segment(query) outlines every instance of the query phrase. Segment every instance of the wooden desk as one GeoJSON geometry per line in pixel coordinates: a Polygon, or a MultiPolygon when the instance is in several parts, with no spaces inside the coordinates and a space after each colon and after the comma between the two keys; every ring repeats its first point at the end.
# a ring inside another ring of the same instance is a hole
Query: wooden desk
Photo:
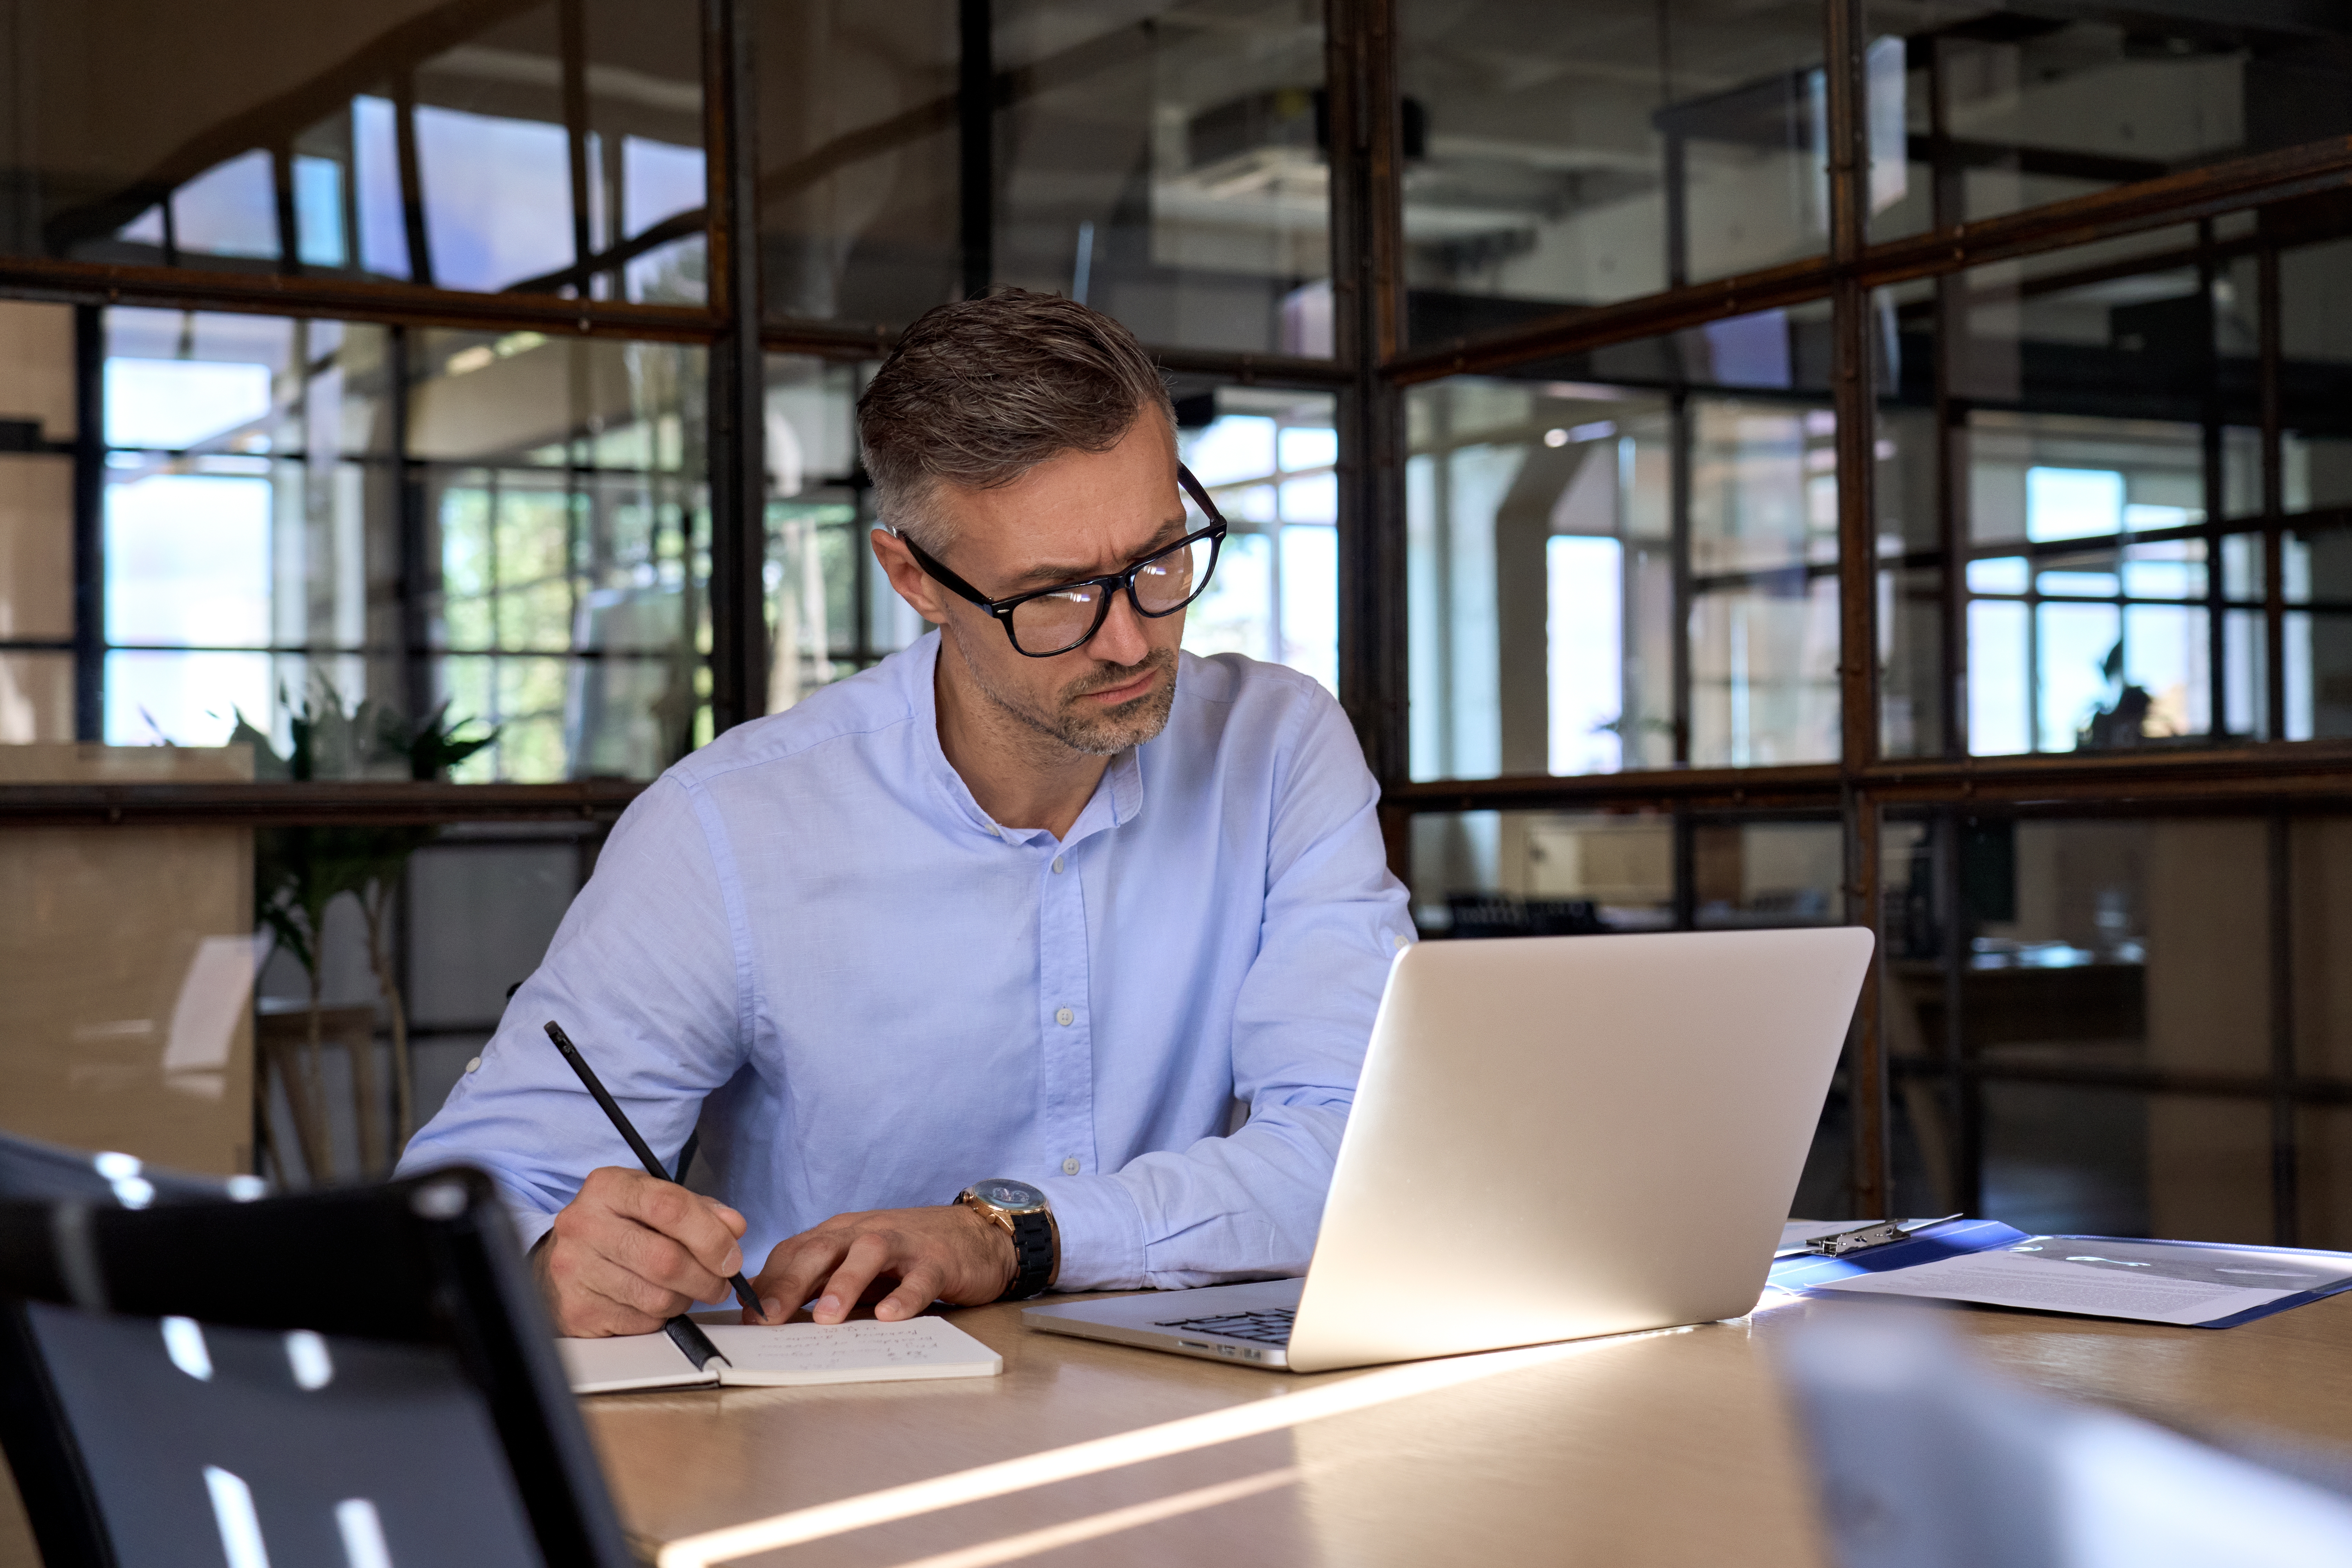
{"type": "MultiPolygon", "coordinates": [[[[988,1564],[1428,1564],[1481,1561],[1820,1564],[1824,1550],[1796,1431],[1772,1363],[1773,1343],[1809,1318],[1864,1309],[1810,1301],[1781,1305],[1742,1322],[1569,1348],[1534,1364],[1134,1464],[835,1533],[740,1561],[799,1568],[984,1568],[988,1564]]],[[[959,1311],[952,1321],[1003,1353],[1006,1373],[994,1381],[606,1395],[584,1402],[626,1526],[647,1545],[1215,1411],[1264,1415],[1263,1403],[1370,1377],[1400,1381],[1385,1368],[1298,1378],[1022,1330],[1013,1305],[959,1311]]],[[[2352,1448],[2352,1294],[2219,1332],[1905,1302],[1889,1310],[1945,1312],[1989,1363],[2058,1394],[2120,1402],[2195,1426],[2241,1425],[2352,1448]]]]}

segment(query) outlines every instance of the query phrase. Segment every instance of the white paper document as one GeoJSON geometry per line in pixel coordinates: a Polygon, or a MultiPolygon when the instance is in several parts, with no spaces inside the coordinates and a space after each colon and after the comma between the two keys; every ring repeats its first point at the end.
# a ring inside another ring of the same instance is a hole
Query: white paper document
{"type": "MultiPolygon", "coordinates": [[[[2101,1256],[2076,1261],[2044,1251],[2000,1250],[1953,1257],[1906,1268],[1814,1283],[1810,1289],[1940,1299],[2181,1325],[2197,1325],[2268,1304],[2307,1286],[2282,1289],[2220,1282],[2212,1279],[2186,1279],[2101,1256]]],[[[2108,1245],[2103,1252],[2121,1252],[2123,1248],[2108,1245]]]]}
{"type": "Polygon", "coordinates": [[[557,1339],[557,1347],[573,1392],[583,1394],[688,1386],[779,1386],[1000,1375],[1003,1366],[999,1354],[940,1317],[920,1317],[894,1324],[867,1320],[839,1324],[720,1325],[702,1329],[719,1356],[698,1371],[666,1332],[598,1339],[557,1339]]]}

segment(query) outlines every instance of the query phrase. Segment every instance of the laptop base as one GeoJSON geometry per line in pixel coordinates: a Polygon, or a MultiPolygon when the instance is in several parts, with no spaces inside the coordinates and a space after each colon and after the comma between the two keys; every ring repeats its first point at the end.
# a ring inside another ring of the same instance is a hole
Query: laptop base
{"type": "Polygon", "coordinates": [[[1282,1370],[1289,1367],[1286,1344],[1211,1331],[1199,1326],[1202,1320],[1295,1312],[1303,1289],[1303,1279],[1291,1279],[1138,1294],[1103,1300],[1026,1307],[1021,1317],[1025,1327],[1265,1369],[1282,1370]]]}

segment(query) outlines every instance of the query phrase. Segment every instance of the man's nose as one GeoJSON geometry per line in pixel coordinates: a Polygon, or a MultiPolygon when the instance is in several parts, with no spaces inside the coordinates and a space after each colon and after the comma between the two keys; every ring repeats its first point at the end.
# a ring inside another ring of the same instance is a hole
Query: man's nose
{"type": "Polygon", "coordinates": [[[1133,665],[1142,662],[1151,648],[1141,619],[1126,592],[1114,593],[1105,621],[1087,646],[1087,652],[1097,660],[1121,665],[1133,665]]]}

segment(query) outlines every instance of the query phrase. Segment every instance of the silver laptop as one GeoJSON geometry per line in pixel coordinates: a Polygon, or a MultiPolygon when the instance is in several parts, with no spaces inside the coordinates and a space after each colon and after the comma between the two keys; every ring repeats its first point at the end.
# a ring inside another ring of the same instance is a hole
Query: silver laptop
{"type": "Polygon", "coordinates": [[[1759,1299],[1873,949],[1867,930],[1842,928],[1498,940],[1419,944],[1402,953],[1390,973],[1307,1277],[1027,1308],[1028,1327],[1258,1366],[1311,1372],[1739,1317],[1759,1299]]]}

